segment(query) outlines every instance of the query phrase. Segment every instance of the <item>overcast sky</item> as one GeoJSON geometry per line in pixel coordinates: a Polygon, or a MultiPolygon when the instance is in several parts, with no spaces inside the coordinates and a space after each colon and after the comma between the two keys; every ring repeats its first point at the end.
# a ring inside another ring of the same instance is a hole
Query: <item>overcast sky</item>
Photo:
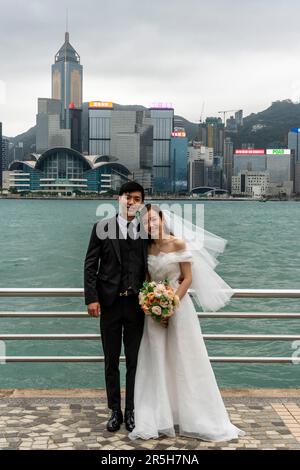
{"type": "Polygon", "coordinates": [[[220,110],[243,109],[245,115],[265,109],[273,100],[290,98],[298,101],[300,96],[300,56],[298,49],[300,34],[300,2],[296,0],[246,0],[54,0],[0,0],[0,117],[5,135],[12,136],[25,131],[34,124],[38,97],[51,97],[51,67],[55,54],[64,41],[66,7],[69,11],[69,22],[70,42],[80,55],[84,71],[83,100],[108,100],[124,104],[141,104],[149,107],[154,102],[172,102],[176,113],[194,122],[198,122],[204,102],[204,116],[217,115],[220,110]]]}

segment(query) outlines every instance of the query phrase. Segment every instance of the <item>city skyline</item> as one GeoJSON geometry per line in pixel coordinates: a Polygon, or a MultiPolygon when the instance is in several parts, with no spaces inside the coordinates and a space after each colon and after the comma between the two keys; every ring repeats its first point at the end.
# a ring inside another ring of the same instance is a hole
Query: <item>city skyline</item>
{"type": "Polygon", "coordinates": [[[150,5],[142,5],[136,0],[114,0],[108,4],[93,0],[87,0],[84,13],[80,2],[39,2],[32,0],[25,3],[17,0],[2,2],[2,22],[0,34],[1,54],[0,87],[0,119],[3,123],[3,134],[11,137],[26,131],[35,124],[37,97],[51,97],[51,64],[63,40],[66,28],[65,21],[65,9],[69,8],[69,22],[70,42],[80,54],[84,72],[83,85],[83,101],[98,100],[108,100],[123,104],[139,104],[149,107],[154,101],[172,102],[177,113],[194,122],[199,121],[204,102],[204,116],[212,115],[224,117],[217,112],[224,109],[244,109],[244,116],[265,109],[273,100],[290,98],[298,101],[300,94],[300,68],[292,46],[298,38],[297,12],[300,8],[295,1],[266,1],[262,4],[256,1],[248,5],[242,5],[233,0],[225,2],[214,0],[207,5],[194,0],[165,2],[152,1],[150,5]],[[237,15],[231,14],[234,8],[237,15]],[[61,16],[57,15],[58,6],[61,16]],[[293,15],[289,14],[293,6],[293,15]]]}

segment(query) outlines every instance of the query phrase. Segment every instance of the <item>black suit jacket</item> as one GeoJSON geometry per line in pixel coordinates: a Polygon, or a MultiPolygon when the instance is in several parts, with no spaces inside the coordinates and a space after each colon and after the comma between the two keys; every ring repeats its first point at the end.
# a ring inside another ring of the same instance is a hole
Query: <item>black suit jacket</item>
{"type": "MultiPolygon", "coordinates": [[[[94,224],[91,235],[90,240],[85,259],[84,266],[84,283],[85,305],[95,302],[99,302],[105,305],[111,305],[115,299],[118,292],[121,280],[121,258],[117,226],[117,216],[103,220],[94,224]],[[104,238],[97,235],[102,233],[107,232],[111,235],[104,238]]],[[[147,270],[147,254],[148,240],[143,237],[143,258],[145,269],[145,279],[147,270]]]]}

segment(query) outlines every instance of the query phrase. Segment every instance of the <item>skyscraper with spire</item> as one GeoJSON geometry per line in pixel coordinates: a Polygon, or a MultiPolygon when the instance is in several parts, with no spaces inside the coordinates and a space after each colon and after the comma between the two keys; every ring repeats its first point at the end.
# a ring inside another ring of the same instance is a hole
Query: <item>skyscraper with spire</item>
{"type": "Polygon", "coordinates": [[[63,128],[70,128],[70,109],[81,109],[82,105],[82,92],[83,68],[80,62],[80,56],[72,46],[69,41],[69,32],[65,32],[65,41],[64,43],[55,56],[55,62],[52,66],[52,98],[57,99],[61,101],[61,124],[63,128]]]}

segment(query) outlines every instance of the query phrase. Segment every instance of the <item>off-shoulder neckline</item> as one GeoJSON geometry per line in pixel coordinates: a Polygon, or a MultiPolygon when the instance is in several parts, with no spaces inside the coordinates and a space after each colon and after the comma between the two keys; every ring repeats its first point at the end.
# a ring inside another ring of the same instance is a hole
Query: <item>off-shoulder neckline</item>
{"type": "Polygon", "coordinates": [[[186,251],[189,251],[185,248],[183,248],[183,249],[171,251],[167,252],[163,251],[160,250],[158,254],[148,254],[148,256],[152,256],[157,257],[161,254],[174,254],[186,251]]]}

